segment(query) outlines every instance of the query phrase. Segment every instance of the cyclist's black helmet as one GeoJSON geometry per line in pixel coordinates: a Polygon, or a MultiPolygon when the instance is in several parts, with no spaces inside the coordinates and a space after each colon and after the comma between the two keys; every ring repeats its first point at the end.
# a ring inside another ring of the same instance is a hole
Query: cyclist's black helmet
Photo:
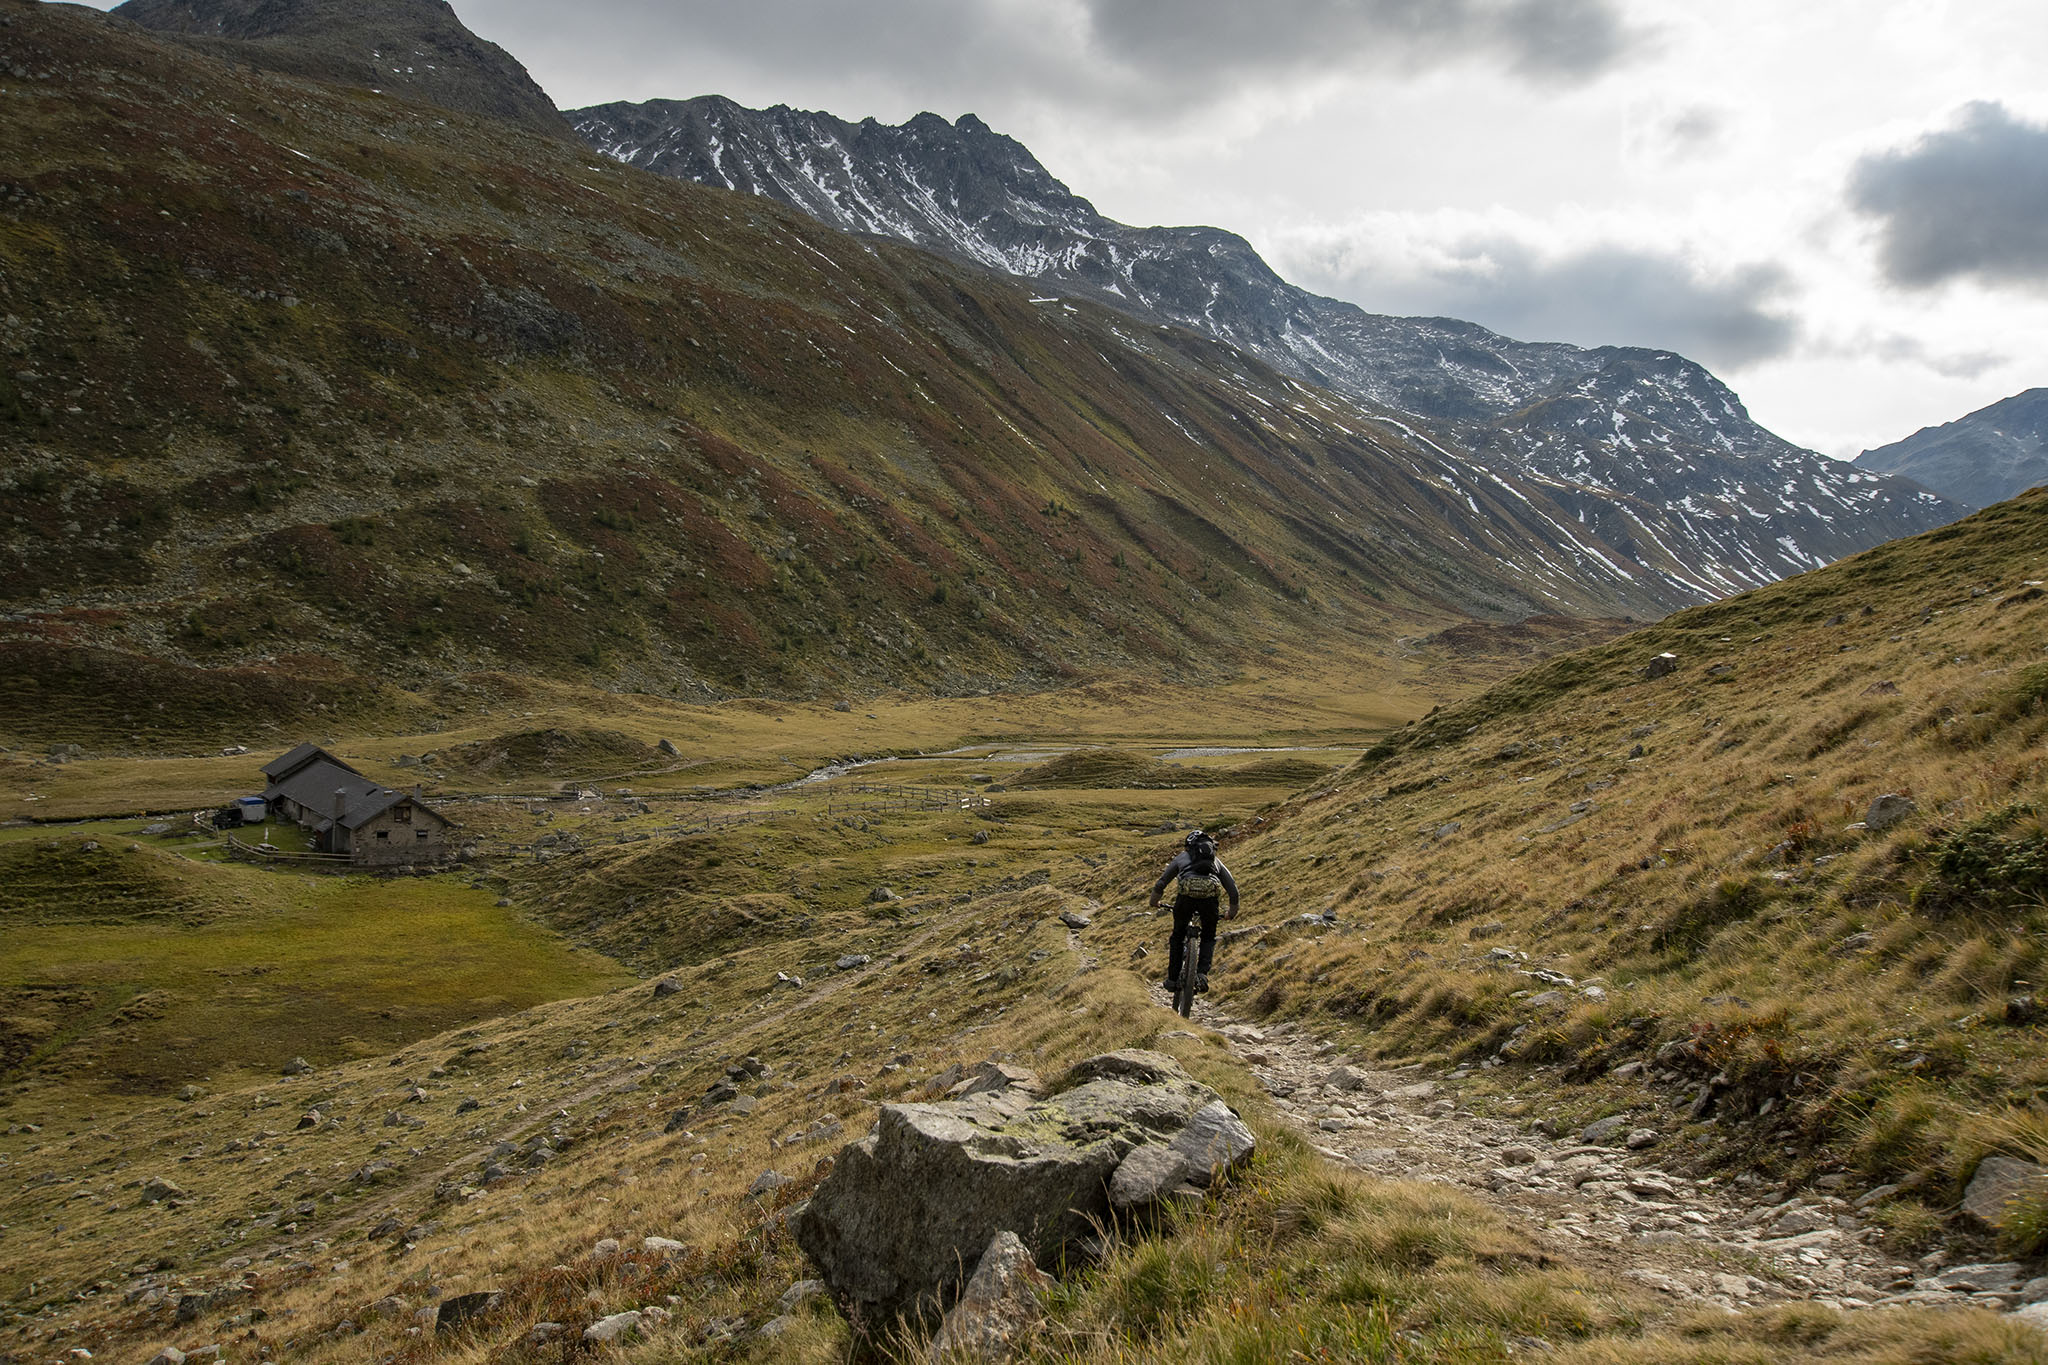
{"type": "Polygon", "coordinates": [[[1184,840],[1184,847],[1191,851],[1201,844],[1206,843],[1213,845],[1215,841],[1213,837],[1202,830],[1198,829],[1189,833],[1184,840]]]}

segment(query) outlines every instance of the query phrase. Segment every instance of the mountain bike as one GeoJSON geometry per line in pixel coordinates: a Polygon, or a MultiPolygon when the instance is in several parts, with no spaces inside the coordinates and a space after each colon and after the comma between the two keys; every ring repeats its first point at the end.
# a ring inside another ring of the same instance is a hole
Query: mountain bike
{"type": "Polygon", "coordinates": [[[1201,915],[1197,913],[1190,916],[1185,930],[1182,935],[1182,965],[1180,974],[1174,985],[1174,1007],[1182,1017],[1191,1017],[1192,1007],[1197,990],[1198,970],[1202,934],[1201,915]]]}

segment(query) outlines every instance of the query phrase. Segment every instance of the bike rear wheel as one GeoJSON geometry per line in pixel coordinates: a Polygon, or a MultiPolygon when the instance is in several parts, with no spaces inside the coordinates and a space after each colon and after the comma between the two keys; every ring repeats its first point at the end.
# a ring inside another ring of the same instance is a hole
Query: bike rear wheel
{"type": "Polygon", "coordinates": [[[1196,992],[1197,968],[1199,957],[1201,937],[1199,923],[1192,922],[1183,937],[1182,967],[1175,988],[1175,1009],[1183,1017],[1191,1017],[1192,1007],[1196,992]]]}

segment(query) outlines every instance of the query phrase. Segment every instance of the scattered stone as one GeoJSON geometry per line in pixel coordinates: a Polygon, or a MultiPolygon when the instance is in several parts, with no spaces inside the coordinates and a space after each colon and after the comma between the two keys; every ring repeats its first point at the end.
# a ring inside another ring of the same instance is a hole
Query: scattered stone
{"type": "Polygon", "coordinates": [[[826,1294],[827,1290],[823,1281],[815,1279],[804,1279],[793,1282],[777,1301],[778,1313],[787,1315],[813,1300],[826,1294]]]}
{"type": "Polygon", "coordinates": [[[281,1068],[281,1074],[288,1076],[296,1076],[312,1070],[311,1066],[303,1057],[295,1056],[281,1068]]]}
{"type": "Polygon", "coordinates": [[[185,1365],[187,1357],[184,1352],[175,1347],[166,1346],[150,1359],[147,1365],[185,1365]]]}
{"type": "Polygon", "coordinates": [[[621,1244],[618,1239],[606,1237],[595,1242],[590,1253],[592,1259],[608,1259],[617,1257],[621,1250],[621,1244]]]}
{"type": "Polygon", "coordinates": [[[1648,1128],[1638,1128],[1630,1131],[1625,1140],[1625,1146],[1630,1150],[1642,1150],[1654,1145],[1659,1141],[1660,1135],[1656,1130],[1648,1128]]]}
{"type": "Polygon", "coordinates": [[[1053,1281],[1037,1268],[1029,1250],[1015,1233],[1004,1229],[991,1240],[958,1302],[946,1315],[929,1351],[934,1362],[998,1362],[1007,1360],[1024,1345],[1046,1317],[1039,1296],[1053,1281]]]}
{"type": "Polygon", "coordinates": [[[582,1335],[582,1341],[587,1345],[600,1345],[613,1343],[626,1339],[638,1331],[644,1316],[640,1310],[629,1310],[601,1318],[586,1328],[582,1335]]]}
{"type": "Polygon", "coordinates": [[[642,1241],[643,1251],[664,1256],[680,1256],[688,1250],[686,1244],[674,1239],[658,1236],[645,1236],[642,1241]]]}
{"type": "Polygon", "coordinates": [[[680,752],[677,746],[669,739],[664,737],[658,741],[657,746],[658,751],[665,756],[672,757],[678,757],[680,752]]]}
{"type": "Polygon", "coordinates": [[[869,964],[871,960],[870,956],[866,954],[855,953],[844,955],[837,959],[834,965],[837,970],[844,971],[854,970],[869,964]]]}
{"type": "Polygon", "coordinates": [[[886,903],[898,901],[902,899],[892,888],[885,886],[878,886],[869,893],[868,899],[870,903],[886,903]]]}
{"type": "Polygon", "coordinates": [[[1934,1276],[1917,1281],[1914,1287],[1922,1291],[1985,1292],[2001,1293],[2017,1289],[2027,1278],[2025,1268],[2017,1263],[2006,1262],[1957,1266],[1934,1276]]]}
{"type": "Polygon", "coordinates": [[[542,1345],[558,1339],[567,1333],[566,1324],[550,1321],[544,1321],[533,1325],[526,1336],[532,1345],[542,1345]]]}
{"type": "Polygon", "coordinates": [[[1916,813],[1918,809],[1917,804],[1911,797],[1895,793],[1887,793],[1874,799],[1868,808],[1863,822],[1867,832],[1878,833],[1891,828],[1916,813]]]}
{"type": "Polygon", "coordinates": [[[1611,1139],[1628,1131],[1630,1122],[1626,1116],[1616,1115],[1597,1120],[1581,1130],[1580,1140],[1588,1145],[1603,1146],[1609,1144],[1611,1139]]]}
{"type": "Polygon", "coordinates": [[[1640,671],[1644,678],[1653,680],[1668,676],[1676,670],[1679,664],[1679,658],[1675,653],[1663,652],[1651,659],[1640,671]]]}
{"type": "Polygon", "coordinates": [[[484,1290],[452,1296],[441,1301],[435,1313],[435,1327],[437,1334],[457,1329],[496,1308],[502,1298],[502,1292],[497,1290],[484,1290]]]}
{"type": "Polygon", "coordinates": [[[671,977],[665,977],[660,979],[654,984],[652,994],[657,1000],[683,992],[685,988],[680,982],[671,977]]]}
{"type": "Polygon", "coordinates": [[[2035,1022],[2039,1014],[2037,998],[2030,994],[2010,996],[2004,1004],[2003,1020],[2006,1024],[2015,1026],[2029,1024],[2035,1022]]]}
{"type": "Polygon", "coordinates": [[[1616,1079],[1633,1079],[1643,1074],[1648,1069],[1643,1061],[1630,1061],[1616,1066],[1609,1071],[1609,1076],[1616,1079]]]}
{"type": "Polygon", "coordinates": [[[187,1197],[187,1192],[176,1184],[160,1177],[153,1177],[142,1186],[141,1199],[142,1204],[153,1204],[187,1197]]]}
{"type": "Polygon", "coordinates": [[[1078,930],[1088,928],[1092,922],[1090,916],[1071,910],[1063,910],[1059,916],[1060,922],[1069,928],[1078,930]]]}
{"type": "Polygon", "coordinates": [[[1323,1085],[1328,1088],[1346,1092],[1371,1091],[1374,1087],[1365,1074],[1347,1065],[1334,1068],[1324,1078],[1323,1085]]]}
{"type": "Polygon", "coordinates": [[[179,1101],[189,1103],[201,1098],[207,1093],[204,1088],[195,1084],[188,1084],[177,1092],[176,1097],[179,1101]]]}
{"type": "Polygon", "coordinates": [[[751,1184],[748,1191],[749,1195],[758,1197],[770,1194],[784,1186],[794,1183],[793,1178],[770,1169],[762,1172],[751,1184]]]}
{"type": "Polygon", "coordinates": [[[1437,1087],[1435,1081],[1423,1081],[1417,1083],[1392,1089],[1386,1092],[1389,1099],[1419,1101],[1431,1099],[1436,1093],[1437,1087]]]}
{"type": "Polygon", "coordinates": [[[1995,1226],[2010,1201],[2021,1193],[2033,1190],[2048,1190],[2048,1170],[2034,1163],[2004,1156],[1988,1156],[1980,1162],[1963,1195],[1961,1206],[1963,1212],[1985,1224],[1995,1226]]]}

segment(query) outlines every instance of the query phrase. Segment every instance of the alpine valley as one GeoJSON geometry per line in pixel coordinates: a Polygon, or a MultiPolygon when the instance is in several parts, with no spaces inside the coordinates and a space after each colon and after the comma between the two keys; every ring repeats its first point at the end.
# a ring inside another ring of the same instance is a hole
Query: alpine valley
{"type": "Polygon", "coordinates": [[[706,100],[561,113],[513,55],[471,34],[442,0],[132,0],[117,10],[0,0],[0,1365],[543,1365],[1294,1362],[1605,1365],[2048,1365],[2048,662],[2048,489],[1971,512],[1899,477],[1830,463],[1762,431],[1718,379],[1675,354],[1518,343],[1454,320],[1379,318],[1287,286],[1227,232],[1114,225],[973,117],[887,128],[706,100]],[[1219,839],[1242,901],[1172,1008],[1165,888],[1198,827],[1219,839]]]}

